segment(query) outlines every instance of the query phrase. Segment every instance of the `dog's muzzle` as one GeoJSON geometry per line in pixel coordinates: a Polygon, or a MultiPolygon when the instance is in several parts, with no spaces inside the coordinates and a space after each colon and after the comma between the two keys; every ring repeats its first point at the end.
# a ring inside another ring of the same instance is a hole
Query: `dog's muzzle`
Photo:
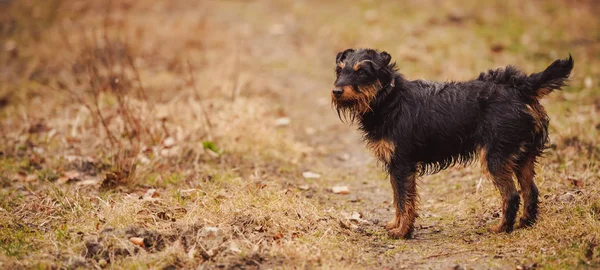
{"type": "Polygon", "coordinates": [[[337,98],[341,96],[343,93],[343,88],[334,88],[332,91],[333,95],[337,98]]]}

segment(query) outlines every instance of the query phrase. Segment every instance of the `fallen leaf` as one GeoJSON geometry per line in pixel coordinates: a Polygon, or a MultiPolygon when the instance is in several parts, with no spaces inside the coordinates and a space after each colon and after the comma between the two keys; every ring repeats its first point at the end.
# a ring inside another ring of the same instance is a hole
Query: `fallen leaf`
{"type": "Polygon", "coordinates": [[[574,186],[579,188],[583,188],[584,186],[584,182],[581,180],[575,178],[569,177],[566,179],[574,186]]]}
{"type": "Polygon", "coordinates": [[[216,227],[206,227],[202,229],[201,236],[206,237],[216,237],[220,233],[220,229],[216,227]]]}
{"type": "Polygon", "coordinates": [[[352,230],[359,228],[358,227],[357,225],[350,223],[352,222],[341,220],[343,219],[340,219],[338,220],[340,225],[343,229],[347,229],[352,230]]]}
{"type": "Polygon", "coordinates": [[[351,193],[348,186],[335,186],[331,188],[331,191],[336,194],[341,194],[343,195],[351,193]]]}
{"type": "Polygon", "coordinates": [[[558,197],[558,200],[562,202],[570,202],[575,200],[575,197],[573,193],[567,192],[558,197]]]}
{"type": "Polygon", "coordinates": [[[145,248],[144,239],[145,238],[137,237],[132,237],[128,240],[134,244],[139,246],[143,248],[145,248]]]}
{"type": "Polygon", "coordinates": [[[157,199],[160,197],[160,193],[158,193],[156,189],[148,189],[145,194],[140,197],[140,199],[151,201],[159,200],[157,199]]]}
{"type": "Polygon", "coordinates": [[[370,223],[369,221],[362,218],[363,217],[361,213],[357,212],[348,213],[344,211],[342,211],[341,214],[344,218],[352,222],[364,224],[366,224],[370,223]]]}
{"type": "Polygon", "coordinates": [[[81,173],[77,171],[68,171],[63,173],[63,176],[59,177],[56,182],[58,183],[56,184],[63,184],[80,180],[78,179],[81,175],[81,173]]]}
{"type": "Polygon", "coordinates": [[[306,171],[302,173],[302,176],[306,179],[317,179],[321,177],[321,175],[320,174],[309,171],[306,171]]]}
{"type": "Polygon", "coordinates": [[[267,185],[261,182],[259,182],[255,183],[255,184],[258,189],[262,189],[266,187],[267,187],[267,185]]]}
{"type": "Polygon", "coordinates": [[[278,240],[284,238],[284,234],[282,232],[278,232],[274,234],[273,237],[274,240],[278,240]]]}

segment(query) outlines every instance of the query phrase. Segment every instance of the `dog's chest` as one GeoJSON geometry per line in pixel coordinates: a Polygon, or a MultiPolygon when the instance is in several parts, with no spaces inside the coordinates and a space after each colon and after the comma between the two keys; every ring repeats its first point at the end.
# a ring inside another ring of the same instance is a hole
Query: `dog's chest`
{"type": "Polygon", "coordinates": [[[367,148],[372,152],[374,156],[382,162],[386,163],[390,163],[395,150],[395,146],[393,142],[386,139],[378,139],[374,140],[367,140],[367,148]]]}

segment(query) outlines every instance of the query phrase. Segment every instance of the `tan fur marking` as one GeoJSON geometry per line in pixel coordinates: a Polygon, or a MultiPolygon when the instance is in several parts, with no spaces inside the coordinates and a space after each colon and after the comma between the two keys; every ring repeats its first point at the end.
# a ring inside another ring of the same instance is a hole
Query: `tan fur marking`
{"type": "Polygon", "coordinates": [[[359,85],[358,87],[361,93],[359,94],[361,97],[359,101],[358,106],[357,108],[359,113],[363,114],[367,112],[372,110],[370,106],[369,107],[370,102],[374,99],[377,94],[378,90],[382,88],[382,86],[379,80],[377,80],[377,81],[371,84],[363,85],[359,85]]]}
{"type": "Polygon", "coordinates": [[[379,160],[383,162],[388,163],[390,162],[392,157],[395,150],[395,145],[391,142],[387,140],[383,139],[379,139],[381,140],[367,142],[367,146],[371,151],[379,160]]]}
{"type": "Polygon", "coordinates": [[[541,98],[544,96],[548,95],[551,91],[550,89],[545,88],[541,88],[536,91],[536,98],[540,99],[541,98]]]}
{"type": "Polygon", "coordinates": [[[521,189],[524,209],[521,220],[528,220],[531,218],[530,214],[527,210],[528,206],[534,202],[531,201],[531,197],[532,187],[535,187],[534,179],[535,173],[535,161],[536,157],[533,155],[528,157],[525,161],[520,167],[516,174],[521,189]]]}
{"type": "Polygon", "coordinates": [[[544,109],[539,107],[541,106],[534,104],[533,107],[528,104],[526,106],[528,111],[526,112],[529,114],[534,118],[534,130],[537,134],[543,130],[543,119],[544,119],[542,110],[544,109]]]}
{"type": "MultiPolygon", "coordinates": [[[[417,216],[417,209],[418,195],[416,191],[416,175],[413,174],[406,179],[408,186],[404,187],[407,188],[406,193],[407,197],[405,199],[403,207],[405,211],[400,211],[400,209],[396,208],[396,215],[394,219],[387,224],[386,228],[391,227],[388,225],[393,225],[397,226],[389,230],[388,234],[393,238],[408,238],[412,232],[414,228],[414,223],[417,216]]],[[[396,187],[393,182],[392,184],[393,188],[397,188],[396,187]]]]}
{"type": "Polygon", "coordinates": [[[525,145],[525,143],[522,143],[519,147],[520,154],[524,153],[528,150],[527,149],[525,145]]]}
{"type": "Polygon", "coordinates": [[[393,196],[393,202],[395,209],[395,217],[385,225],[385,229],[391,230],[399,227],[401,223],[402,214],[398,204],[398,198],[396,190],[398,189],[397,183],[392,175],[390,175],[390,181],[392,186],[393,196]]]}
{"type": "Polygon", "coordinates": [[[338,66],[343,69],[345,67],[345,63],[344,62],[340,62],[339,61],[338,66]]]}
{"type": "Polygon", "coordinates": [[[501,194],[502,200],[502,217],[500,223],[492,227],[490,231],[497,232],[506,232],[512,226],[507,219],[506,212],[510,196],[516,191],[515,183],[512,177],[514,171],[515,165],[513,161],[507,160],[501,170],[497,170],[499,171],[491,177],[492,181],[501,194]]]}
{"type": "Polygon", "coordinates": [[[353,67],[354,72],[355,71],[357,71],[361,68],[360,67],[361,62],[357,62],[353,67]]]}
{"type": "Polygon", "coordinates": [[[488,170],[487,161],[487,151],[483,148],[480,149],[479,158],[481,167],[484,178],[490,178],[490,175],[488,170]]]}
{"type": "MultiPolygon", "coordinates": [[[[371,110],[370,103],[375,97],[379,89],[381,89],[381,84],[379,81],[373,82],[375,83],[364,85],[358,85],[359,92],[355,91],[351,86],[344,86],[342,95],[338,98],[339,100],[354,101],[355,103],[354,112],[359,114],[363,114],[371,110]]],[[[332,95],[333,101],[336,102],[336,98],[332,95]]]]}

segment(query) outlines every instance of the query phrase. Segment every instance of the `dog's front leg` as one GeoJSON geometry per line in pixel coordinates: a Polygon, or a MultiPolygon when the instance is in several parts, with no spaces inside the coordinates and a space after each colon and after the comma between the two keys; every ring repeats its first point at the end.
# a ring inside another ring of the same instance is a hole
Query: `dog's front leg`
{"type": "Polygon", "coordinates": [[[388,231],[389,236],[393,238],[410,238],[414,229],[414,222],[417,216],[416,210],[417,206],[418,196],[416,189],[416,175],[414,169],[403,166],[399,168],[394,168],[394,166],[390,166],[390,179],[394,195],[394,204],[396,212],[395,218],[391,221],[387,223],[385,227],[388,231]]]}

